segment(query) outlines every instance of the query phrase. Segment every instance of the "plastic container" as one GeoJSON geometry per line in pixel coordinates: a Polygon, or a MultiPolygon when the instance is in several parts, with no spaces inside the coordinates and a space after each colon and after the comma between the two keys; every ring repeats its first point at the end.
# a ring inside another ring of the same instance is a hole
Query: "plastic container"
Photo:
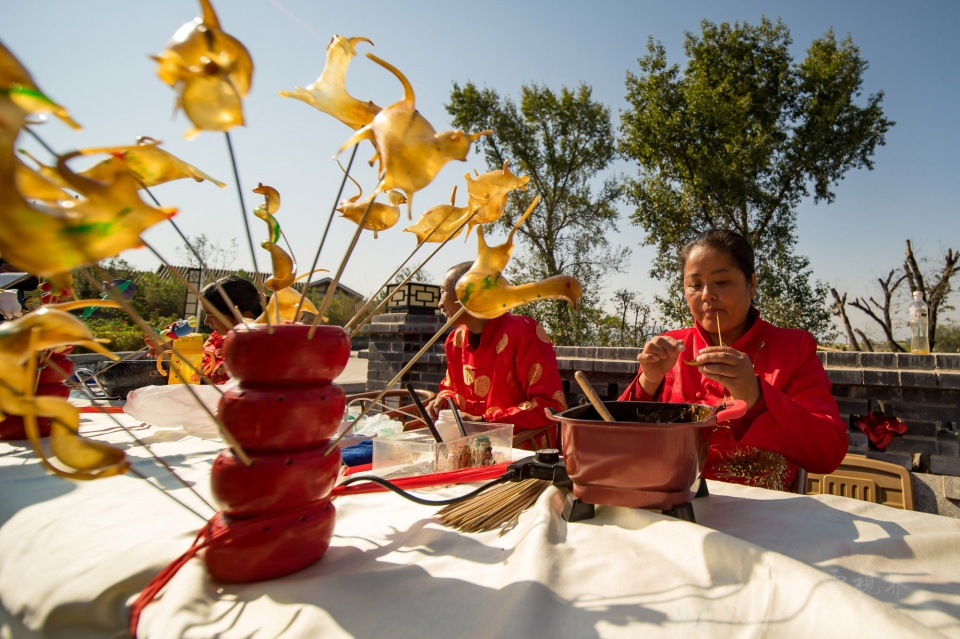
{"type": "Polygon", "coordinates": [[[175,352],[171,350],[163,352],[156,362],[157,370],[166,375],[162,367],[163,356],[170,355],[170,371],[168,377],[168,384],[200,384],[203,355],[203,349],[204,337],[198,333],[193,333],[177,339],[174,343],[175,352]]]}
{"type": "Polygon", "coordinates": [[[442,472],[472,467],[491,465],[507,461],[512,458],[513,425],[481,422],[463,422],[467,435],[437,443],[426,428],[405,432],[390,436],[373,438],[373,471],[378,474],[392,477],[442,472]]]}
{"type": "Polygon", "coordinates": [[[922,298],[921,291],[914,291],[912,300],[908,309],[908,314],[911,337],[910,352],[916,354],[930,354],[928,319],[928,307],[922,298]]]}

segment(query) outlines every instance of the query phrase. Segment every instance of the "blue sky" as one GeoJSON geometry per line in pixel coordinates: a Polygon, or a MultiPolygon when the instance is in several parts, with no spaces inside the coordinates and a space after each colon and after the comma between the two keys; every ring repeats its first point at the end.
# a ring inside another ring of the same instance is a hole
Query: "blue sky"
{"type": "MultiPolygon", "coordinates": [[[[960,182],[957,178],[960,46],[956,38],[960,4],[952,0],[762,1],[568,1],[488,2],[359,0],[337,3],[313,0],[214,0],[223,29],[246,44],[256,65],[252,91],[245,103],[247,126],[231,132],[247,209],[257,243],[265,238],[264,225],[249,213],[259,201],[251,191],[259,181],[279,189],[283,201],[277,217],[290,239],[302,270],[310,266],[342,176],[331,157],[352,131],[304,103],[278,97],[277,92],[312,83],[323,68],[326,45],[333,34],[370,37],[375,47],[362,45],[346,79],[352,95],[387,106],[403,94],[394,77],[361,55],[368,50],[403,70],[415,88],[418,108],[438,131],[452,128],[444,107],[453,83],[470,81],[514,97],[523,83],[538,83],[557,90],[587,82],[618,123],[624,100],[626,71],[636,72],[649,35],[663,43],[672,61],[683,64],[683,33],[700,31],[700,20],[758,23],[762,15],[783,20],[792,33],[794,58],[801,58],[809,44],[830,28],[841,38],[849,34],[868,64],[861,105],[868,94],[883,91],[885,113],[897,123],[874,158],[876,170],[849,173],[838,187],[833,205],[802,203],[797,230],[800,252],[810,257],[815,276],[853,297],[879,294],[876,279],[902,263],[905,240],[911,239],[919,256],[939,260],[947,247],[960,248],[960,182]]],[[[21,59],[44,91],[69,108],[85,130],[76,133],[54,121],[37,130],[54,149],[132,144],[139,134],[163,140],[164,148],[228,184],[228,189],[183,180],[153,189],[162,205],[179,207],[177,223],[188,236],[204,234],[225,246],[235,237],[239,245],[235,265],[249,269],[251,262],[224,136],[209,132],[190,142],[181,136],[190,126],[183,114],[173,116],[174,92],[157,78],[149,55],[160,52],[178,27],[200,13],[196,0],[35,0],[6,4],[0,38],[21,59]]],[[[405,214],[398,225],[375,239],[365,232],[343,275],[346,286],[370,294],[416,246],[405,214]]],[[[625,287],[640,292],[649,302],[661,286],[647,277],[652,250],[639,247],[644,232],[629,223],[630,208],[625,202],[615,243],[634,248],[627,269],[608,278],[606,292],[625,287]]],[[[486,169],[473,153],[464,163],[452,162],[414,198],[414,219],[429,206],[447,202],[452,185],[461,184],[458,205],[465,204],[463,173],[486,169]]],[[[356,226],[337,217],[318,265],[336,271],[356,226]]],[[[467,244],[455,239],[426,267],[436,282],[450,265],[476,255],[473,235],[467,244]]],[[[168,259],[175,261],[180,240],[169,224],[148,231],[144,237],[168,259]]],[[[154,255],[140,249],[121,256],[144,269],[158,265],[154,255]]],[[[364,164],[353,172],[368,194],[377,180],[364,164]]],[[[854,324],[875,335],[869,319],[851,308],[854,324]]],[[[23,135],[22,146],[44,157],[34,142],[23,135]]],[[[615,170],[630,173],[636,169],[624,161],[615,170]]],[[[258,265],[266,267],[267,254],[258,249],[258,265]]],[[[357,193],[349,184],[344,196],[357,193]]]]}

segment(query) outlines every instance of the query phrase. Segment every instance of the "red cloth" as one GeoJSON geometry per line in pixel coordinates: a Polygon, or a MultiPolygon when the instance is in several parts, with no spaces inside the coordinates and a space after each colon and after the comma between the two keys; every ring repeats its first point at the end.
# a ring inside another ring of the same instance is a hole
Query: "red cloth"
{"type": "MultiPolygon", "coordinates": [[[[461,325],[448,336],[445,343],[447,374],[439,387],[438,397],[453,397],[459,410],[472,415],[482,415],[486,422],[513,424],[515,436],[522,430],[538,429],[556,425],[546,415],[544,409],[565,410],[566,403],[553,345],[543,328],[532,318],[507,313],[486,323],[476,347],[471,344],[466,326],[461,325]]],[[[537,441],[537,445],[556,445],[556,428],[551,428],[547,437],[537,441]]]]}
{"type": "Polygon", "coordinates": [[[208,377],[216,384],[222,384],[229,381],[230,377],[227,371],[223,350],[224,337],[215,331],[213,331],[208,339],[204,342],[203,349],[202,371],[204,376],[208,377]]]}
{"type": "Polygon", "coordinates": [[[868,411],[868,415],[854,417],[854,422],[868,437],[876,446],[878,450],[884,451],[896,434],[901,435],[907,431],[907,425],[898,419],[886,416],[881,412],[868,411]]]}
{"type": "MultiPolygon", "coordinates": [[[[816,342],[812,335],[802,330],[776,327],[762,320],[755,309],[750,309],[755,321],[748,331],[730,346],[750,356],[760,383],[761,397],[744,417],[731,421],[712,435],[704,476],[729,482],[783,489],[789,489],[798,466],[815,473],[830,473],[839,466],[848,449],[847,428],[839,413],[836,401],[830,393],[831,385],[816,354],[816,342]]],[[[646,394],[639,384],[639,374],[619,399],[717,405],[723,401],[725,390],[719,383],[704,378],[697,367],[687,366],[680,361],[667,373],[654,398],[646,394]]],[[[702,349],[712,344],[699,322],[693,327],[671,331],[664,334],[684,341],[685,351],[681,358],[693,358],[702,349]]]]}

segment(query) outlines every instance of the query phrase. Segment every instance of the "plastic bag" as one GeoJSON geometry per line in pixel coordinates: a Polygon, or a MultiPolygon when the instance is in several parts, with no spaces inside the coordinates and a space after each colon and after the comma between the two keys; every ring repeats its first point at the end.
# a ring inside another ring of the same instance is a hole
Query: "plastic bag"
{"type": "Polygon", "coordinates": [[[203,403],[213,414],[217,414],[220,397],[228,388],[230,384],[218,386],[202,385],[178,385],[148,386],[131,391],[124,406],[124,412],[134,418],[161,428],[177,428],[196,436],[210,438],[220,436],[216,424],[190,391],[194,391],[203,403]]]}
{"type": "Polygon", "coordinates": [[[392,419],[382,414],[378,414],[370,416],[365,416],[354,422],[353,431],[353,435],[382,436],[393,435],[403,431],[403,426],[402,422],[392,419]]]}

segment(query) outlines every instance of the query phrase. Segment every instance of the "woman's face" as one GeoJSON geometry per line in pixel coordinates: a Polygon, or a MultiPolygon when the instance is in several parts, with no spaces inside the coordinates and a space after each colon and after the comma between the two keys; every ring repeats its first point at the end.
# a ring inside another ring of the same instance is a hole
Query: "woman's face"
{"type": "Polygon", "coordinates": [[[233,326],[228,326],[216,318],[218,317],[211,313],[204,313],[204,324],[211,328],[214,331],[225,337],[228,332],[233,326]]]}
{"type": "Polygon", "coordinates": [[[745,332],[748,313],[756,288],[756,273],[749,278],[738,268],[729,254],[725,251],[708,246],[695,249],[691,252],[684,267],[683,282],[686,301],[694,317],[714,338],[714,346],[721,342],[725,345],[731,344],[745,332]]]}

